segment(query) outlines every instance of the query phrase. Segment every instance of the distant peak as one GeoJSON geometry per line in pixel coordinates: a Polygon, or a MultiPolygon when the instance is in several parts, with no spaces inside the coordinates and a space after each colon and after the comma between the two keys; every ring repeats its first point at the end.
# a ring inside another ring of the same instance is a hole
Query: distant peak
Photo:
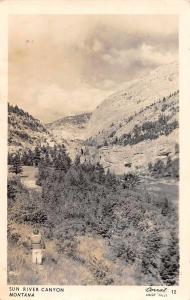
{"type": "Polygon", "coordinates": [[[77,122],[83,123],[87,122],[90,118],[92,114],[91,112],[85,112],[83,113],[82,113],[74,115],[65,116],[54,121],[50,123],[47,123],[48,127],[49,126],[53,124],[70,123],[74,124],[79,123],[77,122]]]}

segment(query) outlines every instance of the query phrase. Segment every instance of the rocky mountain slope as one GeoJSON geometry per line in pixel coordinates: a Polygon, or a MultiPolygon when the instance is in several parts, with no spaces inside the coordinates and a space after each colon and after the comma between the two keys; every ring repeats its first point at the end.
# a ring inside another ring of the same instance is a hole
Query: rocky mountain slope
{"type": "Polygon", "coordinates": [[[129,117],[134,114],[138,112],[145,107],[160,100],[162,97],[166,97],[177,90],[178,90],[178,63],[173,63],[165,65],[159,67],[145,76],[129,82],[122,89],[111,95],[100,104],[93,113],[89,123],[88,131],[89,136],[93,136],[97,135],[101,132],[108,129],[108,127],[117,122],[125,121],[129,117]]]}
{"type": "Polygon", "coordinates": [[[54,139],[45,126],[38,120],[34,118],[28,113],[21,109],[17,106],[13,106],[9,104],[8,107],[8,140],[9,152],[14,152],[19,151],[23,149],[29,148],[33,148],[38,145],[43,145],[47,144],[52,145],[54,144],[54,139]]]}
{"type": "Polygon", "coordinates": [[[87,129],[88,123],[91,117],[91,113],[84,113],[77,115],[64,117],[51,123],[46,124],[46,126],[51,133],[54,137],[55,140],[59,143],[64,143],[72,159],[73,158],[74,158],[78,150],[83,144],[83,142],[86,138],[87,129]]]}
{"type": "Polygon", "coordinates": [[[51,123],[46,124],[47,127],[49,131],[51,131],[55,138],[59,139],[59,140],[63,139],[65,140],[69,139],[70,140],[74,140],[79,139],[84,140],[86,132],[86,128],[88,124],[89,120],[91,116],[91,113],[84,113],[77,115],[64,117],[51,123]]]}
{"type": "Polygon", "coordinates": [[[99,161],[104,167],[112,170],[117,173],[123,173],[130,169],[134,171],[147,169],[149,162],[153,163],[159,159],[166,160],[167,157],[175,158],[176,154],[176,145],[178,142],[178,114],[179,108],[178,103],[179,99],[178,80],[178,63],[172,63],[158,68],[146,76],[133,81],[126,84],[125,88],[114,94],[101,103],[93,113],[89,122],[88,133],[89,137],[86,141],[86,147],[84,147],[84,156],[80,159],[87,160],[99,161]]]}

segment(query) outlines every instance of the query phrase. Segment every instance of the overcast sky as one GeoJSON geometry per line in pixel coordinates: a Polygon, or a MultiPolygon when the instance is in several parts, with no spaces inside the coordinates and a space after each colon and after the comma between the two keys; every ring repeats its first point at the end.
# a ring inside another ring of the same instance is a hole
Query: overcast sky
{"type": "Polygon", "coordinates": [[[64,116],[93,110],[107,96],[114,92],[126,82],[142,75],[162,64],[173,62],[178,59],[178,19],[174,16],[124,16],[119,15],[111,16],[92,16],[44,15],[34,16],[30,15],[24,16],[20,15],[9,17],[9,101],[20,106],[37,118],[45,122],[49,122],[64,116]]]}

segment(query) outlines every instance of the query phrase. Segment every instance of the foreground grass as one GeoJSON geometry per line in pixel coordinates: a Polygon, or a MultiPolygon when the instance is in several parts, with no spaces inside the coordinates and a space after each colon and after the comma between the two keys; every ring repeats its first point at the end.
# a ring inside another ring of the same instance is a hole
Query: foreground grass
{"type": "MultiPolygon", "coordinates": [[[[55,242],[46,240],[46,249],[43,265],[39,266],[33,265],[31,261],[31,251],[24,246],[25,242],[21,240],[27,238],[22,236],[22,238],[20,237],[20,246],[16,248],[15,244],[9,243],[8,252],[8,284],[47,284],[70,285],[113,285],[122,284],[131,285],[140,284],[144,274],[141,274],[142,278],[140,279],[137,266],[132,264],[127,266],[118,259],[114,260],[107,242],[101,237],[93,235],[78,237],[74,240],[75,246],[68,248],[62,253],[58,253],[58,248],[55,242]]],[[[32,228],[27,227],[27,233],[29,233],[32,228]]],[[[20,226],[20,232],[26,231],[20,226]]]]}

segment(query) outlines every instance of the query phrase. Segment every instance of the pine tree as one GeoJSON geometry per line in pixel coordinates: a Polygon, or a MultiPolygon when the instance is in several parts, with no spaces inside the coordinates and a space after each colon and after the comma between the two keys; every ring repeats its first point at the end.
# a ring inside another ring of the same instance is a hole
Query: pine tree
{"type": "Polygon", "coordinates": [[[14,200],[16,196],[16,189],[14,185],[13,185],[11,181],[11,183],[9,182],[7,186],[7,193],[8,199],[14,200]]]}
{"type": "Polygon", "coordinates": [[[165,196],[162,207],[162,213],[161,211],[162,215],[166,216],[168,214],[169,206],[168,200],[165,196]]]}
{"type": "Polygon", "coordinates": [[[29,156],[27,151],[28,150],[24,151],[21,158],[22,164],[26,166],[30,165],[30,161],[29,156]]]}
{"type": "Polygon", "coordinates": [[[13,159],[12,161],[11,172],[18,174],[22,173],[22,169],[20,155],[18,154],[16,154],[13,159]]]}
{"type": "Polygon", "coordinates": [[[76,166],[79,166],[80,164],[80,156],[78,155],[76,155],[74,162],[75,167],[76,166]]]}
{"type": "Polygon", "coordinates": [[[116,177],[113,173],[110,172],[110,169],[108,169],[105,177],[105,182],[106,186],[110,187],[115,188],[117,182],[116,177]]]}
{"type": "Polygon", "coordinates": [[[40,149],[37,147],[35,147],[34,154],[34,165],[37,166],[38,166],[40,161],[41,155],[40,149]]]}

